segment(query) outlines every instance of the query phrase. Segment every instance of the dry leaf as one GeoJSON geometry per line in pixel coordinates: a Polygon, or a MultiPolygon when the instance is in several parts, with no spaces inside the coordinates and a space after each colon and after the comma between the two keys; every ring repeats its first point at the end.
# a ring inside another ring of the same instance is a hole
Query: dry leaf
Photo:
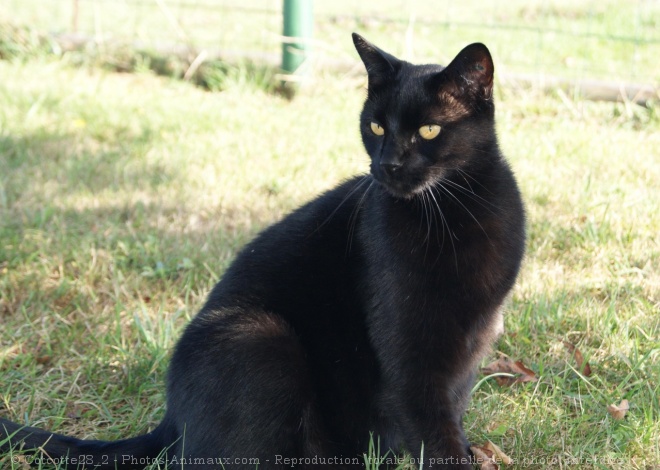
{"type": "Polygon", "coordinates": [[[486,449],[490,450],[494,454],[494,458],[496,461],[500,461],[506,465],[510,465],[513,463],[513,459],[512,459],[506,454],[496,445],[492,441],[488,440],[484,447],[486,449]]]}
{"type": "Polygon", "coordinates": [[[470,448],[478,465],[480,470],[499,470],[499,466],[494,459],[494,453],[490,450],[485,447],[479,446],[471,446],[470,448]]]}
{"type": "Polygon", "coordinates": [[[534,372],[526,367],[521,361],[512,361],[508,356],[502,355],[500,358],[481,369],[482,373],[487,374],[506,373],[515,375],[512,377],[499,376],[495,378],[499,385],[512,385],[513,383],[524,382],[533,382],[538,380],[534,372]]]}
{"type": "Polygon", "coordinates": [[[611,416],[616,420],[623,420],[626,414],[629,409],[629,404],[628,400],[624,399],[617,405],[614,404],[608,405],[607,409],[611,416]]]}
{"type": "Polygon", "coordinates": [[[578,348],[570,342],[566,341],[562,341],[565,347],[572,353],[576,363],[578,372],[584,376],[589,377],[592,373],[590,365],[587,361],[585,361],[582,354],[578,348]]]}
{"type": "Polygon", "coordinates": [[[41,356],[37,356],[35,360],[36,360],[37,364],[44,365],[48,365],[51,361],[52,357],[49,355],[45,355],[41,356]]]}

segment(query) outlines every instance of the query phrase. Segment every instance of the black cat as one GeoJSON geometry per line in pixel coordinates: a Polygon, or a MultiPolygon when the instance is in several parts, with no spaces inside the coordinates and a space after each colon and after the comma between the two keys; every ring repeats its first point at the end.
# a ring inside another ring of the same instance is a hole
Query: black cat
{"type": "Polygon", "coordinates": [[[494,121],[492,58],[484,44],[465,47],[447,67],[411,64],[387,54],[354,33],[353,40],[368,72],[368,93],[360,121],[363,143],[371,159],[371,174],[351,179],[298,209],[248,244],[212,291],[205,306],[186,328],[173,354],[167,383],[167,412],[161,424],[149,434],[117,442],[85,441],[0,421],[14,441],[31,448],[42,446],[50,457],[66,462],[76,458],[89,468],[141,468],[147,463],[168,461],[172,468],[278,468],[360,468],[372,431],[384,448],[409,451],[416,460],[423,456],[426,467],[469,468],[469,446],[461,425],[477,365],[502,328],[501,307],[516,278],[524,251],[524,211],[515,179],[498,147],[494,121]]]}

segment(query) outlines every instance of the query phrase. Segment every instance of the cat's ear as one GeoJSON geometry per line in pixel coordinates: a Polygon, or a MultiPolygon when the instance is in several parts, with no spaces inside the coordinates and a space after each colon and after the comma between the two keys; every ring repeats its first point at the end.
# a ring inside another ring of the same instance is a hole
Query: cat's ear
{"type": "Polygon", "coordinates": [[[360,57],[366,68],[369,82],[369,88],[381,85],[394,78],[401,67],[401,61],[395,57],[383,51],[366,40],[357,33],[353,33],[352,36],[355,47],[360,57]]]}
{"type": "Polygon", "coordinates": [[[464,48],[443,71],[444,78],[454,85],[453,93],[456,97],[467,94],[473,97],[488,100],[492,99],[494,66],[490,52],[484,44],[478,43],[474,43],[464,48]]]}

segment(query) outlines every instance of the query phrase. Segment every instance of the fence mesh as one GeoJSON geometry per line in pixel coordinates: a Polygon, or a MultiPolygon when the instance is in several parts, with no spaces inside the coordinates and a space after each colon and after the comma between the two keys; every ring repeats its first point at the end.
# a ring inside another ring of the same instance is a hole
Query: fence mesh
{"type": "MultiPolygon", "coordinates": [[[[409,1],[387,0],[356,2],[352,0],[316,1],[314,6],[314,61],[327,64],[349,64],[356,61],[349,32],[357,31],[386,50],[414,61],[446,63],[466,44],[477,41],[485,42],[493,53],[500,74],[524,74],[560,77],[566,79],[590,79],[647,83],[657,85],[660,81],[660,0],[506,0],[462,0],[409,1]]],[[[53,34],[87,37],[94,41],[122,41],[155,48],[181,46],[218,51],[235,56],[255,57],[277,63],[281,49],[282,0],[1,0],[0,20],[22,24],[53,34]]]]}

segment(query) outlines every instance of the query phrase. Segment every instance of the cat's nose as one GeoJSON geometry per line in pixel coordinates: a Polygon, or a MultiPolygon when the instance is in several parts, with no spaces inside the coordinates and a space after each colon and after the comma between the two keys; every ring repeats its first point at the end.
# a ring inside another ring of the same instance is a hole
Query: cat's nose
{"type": "Polygon", "coordinates": [[[380,167],[388,176],[392,176],[400,169],[402,165],[400,163],[394,162],[380,162],[380,167]]]}

